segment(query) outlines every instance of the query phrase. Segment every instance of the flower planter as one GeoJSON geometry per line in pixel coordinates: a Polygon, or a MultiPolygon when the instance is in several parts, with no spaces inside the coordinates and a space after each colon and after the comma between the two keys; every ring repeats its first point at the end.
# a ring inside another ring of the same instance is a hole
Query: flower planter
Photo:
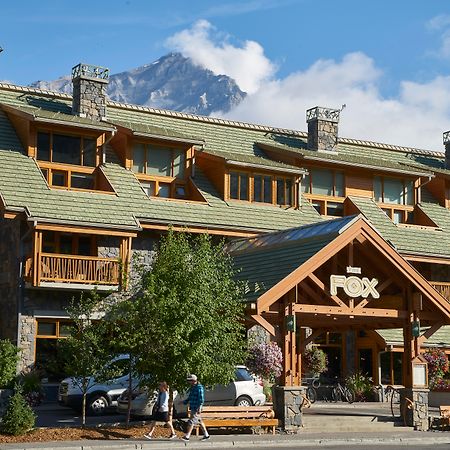
{"type": "Polygon", "coordinates": [[[446,405],[444,406],[450,405],[450,391],[430,391],[429,394],[429,406],[437,407],[439,406],[446,405]]]}

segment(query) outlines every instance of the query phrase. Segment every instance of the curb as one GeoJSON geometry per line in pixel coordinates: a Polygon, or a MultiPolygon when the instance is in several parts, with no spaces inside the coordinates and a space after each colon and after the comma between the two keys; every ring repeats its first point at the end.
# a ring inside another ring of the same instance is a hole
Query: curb
{"type": "Polygon", "coordinates": [[[190,442],[175,442],[164,439],[151,441],[131,440],[126,443],[122,441],[96,441],[64,442],[20,443],[0,445],[0,450],[109,450],[160,450],[194,448],[199,444],[203,448],[246,448],[260,446],[278,448],[298,448],[322,446],[351,446],[365,444],[385,446],[414,446],[425,445],[450,444],[450,433],[447,435],[437,436],[421,434],[420,436],[376,437],[341,437],[319,438],[309,438],[305,436],[285,436],[278,439],[265,437],[260,439],[254,437],[247,439],[214,440],[203,442],[194,439],[190,442]]]}

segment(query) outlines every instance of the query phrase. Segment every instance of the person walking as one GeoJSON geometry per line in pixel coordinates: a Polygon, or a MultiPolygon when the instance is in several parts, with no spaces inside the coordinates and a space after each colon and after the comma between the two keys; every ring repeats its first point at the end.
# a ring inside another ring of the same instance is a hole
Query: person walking
{"type": "Polygon", "coordinates": [[[185,441],[189,441],[194,426],[199,425],[203,431],[203,435],[202,440],[206,440],[210,438],[210,436],[201,418],[201,413],[202,407],[204,403],[204,387],[199,383],[196,375],[192,374],[187,377],[187,382],[191,384],[191,387],[189,391],[189,395],[187,399],[182,402],[185,404],[189,404],[190,412],[190,417],[188,423],[188,428],[186,433],[181,439],[185,441]]]}
{"type": "Polygon", "coordinates": [[[152,435],[156,425],[157,421],[165,422],[168,426],[171,432],[169,439],[174,439],[176,436],[171,420],[169,420],[169,412],[168,403],[169,399],[168,386],[167,382],[163,381],[159,383],[158,396],[152,412],[152,417],[149,432],[143,436],[148,439],[152,439],[152,435]]]}

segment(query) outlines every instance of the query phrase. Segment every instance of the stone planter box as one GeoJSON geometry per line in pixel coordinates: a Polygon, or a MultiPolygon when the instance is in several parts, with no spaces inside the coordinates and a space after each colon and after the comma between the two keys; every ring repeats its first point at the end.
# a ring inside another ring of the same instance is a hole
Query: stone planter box
{"type": "Polygon", "coordinates": [[[428,395],[429,395],[429,406],[437,407],[440,406],[446,406],[450,405],[450,392],[449,392],[430,391],[428,395]]]}

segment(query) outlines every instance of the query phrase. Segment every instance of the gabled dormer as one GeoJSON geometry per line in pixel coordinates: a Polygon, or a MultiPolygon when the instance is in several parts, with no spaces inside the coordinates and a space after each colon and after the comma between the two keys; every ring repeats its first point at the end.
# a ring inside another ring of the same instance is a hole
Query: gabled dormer
{"type": "Polygon", "coordinates": [[[197,154],[197,163],[209,177],[218,191],[222,194],[225,201],[232,202],[244,202],[269,205],[285,208],[295,208],[299,207],[300,182],[305,173],[303,169],[256,155],[246,155],[206,150],[197,154]]]}
{"type": "Polygon", "coordinates": [[[146,124],[113,120],[119,131],[111,143],[124,166],[133,172],[140,183],[145,193],[151,198],[177,199],[199,201],[204,201],[193,182],[195,149],[202,147],[204,143],[202,139],[188,136],[169,130],[146,124]]]}

